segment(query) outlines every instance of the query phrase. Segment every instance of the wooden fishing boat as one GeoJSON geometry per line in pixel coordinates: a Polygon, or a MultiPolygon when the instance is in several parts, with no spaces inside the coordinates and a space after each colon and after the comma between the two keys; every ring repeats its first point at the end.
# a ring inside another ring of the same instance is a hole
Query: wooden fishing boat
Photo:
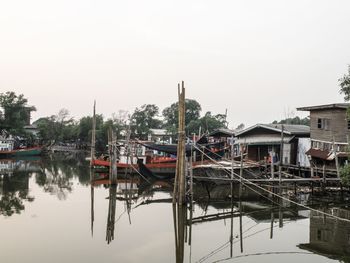
{"type": "MultiPolygon", "coordinates": [[[[177,144],[158,144],[153,142],[135,141],[133,144],[129,153],[128,153],[124,145],[119,145],[119,152],[117,164],[118,174],[135,174],[140,173],[146,176],[152,176],[160,179],[164,179],[174,177],[176,168],[176,164],[177,144]]],[[[198,145],[204,153],[204,155],[189,144],[186,145],[186,156],[189,157],[196,152],[196,160],[193,164],[193,166],[211,163],[207,158],[207,157],[215,159],[221,159],[226,149],[222,143],[202,144],[198,145]]],[[[91,165],[99,170],[109,168],[111,164],[111,162],[108,155],[103,155],[98,158],[91,161],[91,165]]]]}
{"type": "Polygon", "coordinates": [[[42,151],[42,147],[32,147],[30,148],[22,148],[11,150],[0,150],[0,158],[13,157],[32,156],[36,156],[41,155],[42,151]]]}

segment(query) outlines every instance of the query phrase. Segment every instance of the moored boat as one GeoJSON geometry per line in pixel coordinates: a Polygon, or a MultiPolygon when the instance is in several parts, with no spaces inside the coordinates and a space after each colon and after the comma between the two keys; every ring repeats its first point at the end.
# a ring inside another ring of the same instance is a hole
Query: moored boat
{"type": "Polygon", "coordinates": [[[42,151],[42,147],[32,147],[28,148],[22,148],[11,150],[0,150],[0,158],[10,157],[14,157],[31,156],[36,156],[41,155],[42,151]]]}

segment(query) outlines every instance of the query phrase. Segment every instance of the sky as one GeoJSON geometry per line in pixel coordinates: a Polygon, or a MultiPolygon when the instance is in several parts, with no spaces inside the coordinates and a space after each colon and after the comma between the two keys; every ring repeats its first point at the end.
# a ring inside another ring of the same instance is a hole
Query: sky
{"type": "Polygon", "coordinates": [[[339,78],[345,74],[350,63],[350,0],[263,0],[139,0],[120,1],[116,0],[50,0],[2,0],[0,4],[0,92],[12,91],[25,95],[31,105],[35,105],[38,111],[33,114],[33,120],[58,113],[61,108],[66,108],[75,119],[91,114],[94,98],[97,102],[97,111],[107,117],[120,110],[132,111],[144,104],[157,104],[161,110],[177,101],[177,82],[185,81],[186,97],[197,100],[201,105],[204,113],[210,111],[215,114],[228,112],[229,127],[234,128],[242,122],[247,126],[259,123],[267,123],[297,114],[303,117],[308,113],[294,111],[298,107],[339,102],[343,102],[343,97],[339,92],[339,78]]]}

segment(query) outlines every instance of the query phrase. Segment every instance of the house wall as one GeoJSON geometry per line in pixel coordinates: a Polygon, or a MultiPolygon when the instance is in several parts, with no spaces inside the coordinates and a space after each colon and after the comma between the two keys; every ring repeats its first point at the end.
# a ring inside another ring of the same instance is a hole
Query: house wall
{"type": "Polygon", "coordinates": [[[346,116],[346,109],[327,109],[325,110],[316,110],[310,112],[310,135],[311,139],[325,141],[333,141],[333,135],[336,142],[347,142],[347,135],[350,135],[348,128],[348,124],[346,116]],[[318,128],[318,119],[320,118],[329,120],[329,125],[328,129],[322,129],[318,128]]]}
{"type": "Polygon", "coordinates": [[[310,138],[299,138],[298,140],[298,144],[297,157],[296,164],[300,163],[300,166],[305,167],[310,167],[310,163],[309,159],[306,154],[306,153],[311,147],[311,142],[310,138]]]}
{"type": "Polygon", "coordinates": [[[248,148],[248,158],[249,160],[258,161],[264,160],[264,157],[268,157],[269,155],[268,150],[268,146],[266,145],[256,146],[258,145],[249,145],[248,148]]]}

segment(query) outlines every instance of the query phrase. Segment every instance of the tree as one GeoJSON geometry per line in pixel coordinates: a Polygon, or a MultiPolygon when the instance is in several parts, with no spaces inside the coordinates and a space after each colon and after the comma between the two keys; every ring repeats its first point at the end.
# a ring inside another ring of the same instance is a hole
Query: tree
{"type": "MultiPolygon", "coordinates": [[[[340,87],[340,91],[339,92],[344,95],[344,100],[349,102],[350,98],[350,65],[348,65],[348,73],[344,74],[342,78],[338,79],[340,87]]],[[[343,184],[347,186],[350,186],[350,164],[346,164],[341,168],[340,175],[343,184]]],[[[350,107],[348,107],[347,112],[347,118],[349,121],[350,117],[350,107]]],[[[350,156],[350,151],[348,151],[348,156],[349,154],[348,160],[350,156]]]]}
{"type": "Polygon", "coordinates": [[[293,118],[288,118],[278,121],[276,120],[271,123],[275,124],[286,124],[303,125],[310,126],[310,119],[308,117],[302,118],[301,118],[297,116],[293,118]]]}
{"type": "Polygon", "coordinates": [[[148,134],[150,129],[155,128],[160,128],[162,123],[161,120],[157,119],[158,113],[159,115],[159,107],[153,104],[144,104],[140,108],[136,108],[134,112],[131,117],[131,130],[133,135],[141,138],[145,138],[148,134]]]}
{"type": "Polygon", "coordinates": [[[57,142],[57,141],[64,142],[75,140],[77,139],[77,134],[78,126],[74,119],[69,116],[69,111],[66,109],[61,109],[57,114],[49,117],[40,118],[35,122],[33,123],[37,125],[39,132],[39,134],[44,144],[52,141],[57,142]]]}
{"type": "MultiPolygon", "coordinates": [[[[172,104],[168,107],[163,110],[162,114],[164,118],[165,123],[164,126],[167,130],[173,133],[176,133],[178,125],[178,102],[172,104]]],[[[191,121],[195,121],[199,119],[200,118],[201,106],[196,100],[190,99],[186,99],[185,102],[185,125],[188,126],[191,121]]]]}
{"type": "Polygon", "coordinates": [[[209,133],[217,129],[226,127],[225,125],[225,121],[220,114],[218,114],[214,116],[208,111],[204,116],[196,120],[192,120],[187,126],[186,128],[186,132],[187,134],[198,133],[200,126],[202,131],[209,133]]]}
{"type": "Polygon", "coordinates": [[[340,87],[340,93],[343,94],[344,94],[344,99],[345,101],[349,101],[350,99],[350,64],[348,67],[348,73],[343,75],[343,77],[339,79],[338,79],[340,87]]]}
{"type": "Polygon", "coordinates": [[[6,129],[12,134],[16,135],[25,136],[24,126],[30,123],[30,112],[36,110],[35,107],[26,105],[28,101],[23,94],[17,95],[13,92],[0,93],[0,106],[3,110],[0,115],[1,115],[0,122],[1,129],[6,129]]]}
{"type": "Polygon", "coordinates": [[[246,126],[242,123],[238,125],[235,130],[238,131],[240,131],[244,129],[245,127],[246,126]]]}

